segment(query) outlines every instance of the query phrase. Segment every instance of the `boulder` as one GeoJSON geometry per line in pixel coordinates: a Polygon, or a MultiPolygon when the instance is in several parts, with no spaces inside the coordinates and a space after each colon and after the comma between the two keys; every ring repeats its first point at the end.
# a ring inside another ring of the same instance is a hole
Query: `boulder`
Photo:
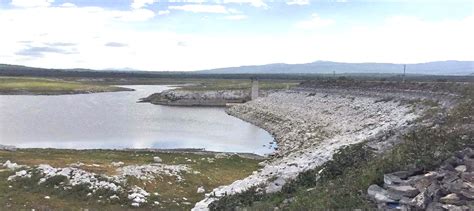
{"type": "Polygon", "coordinates": [[[464,159],[464,164],[466,167],[467,168],[466,171],[470,172],[474,172],[474,159],[470,158],[467,156],[465,156],[464,159]]]}
{"type": "Polygon", "coordinates": [[[390,195],[400,195],[399,199],[401,196],[412,197],[416,196],[419,192],[418,189],[408,185],[402,185],[398,186],[394,185],[389,185],[388,184],[387,189],[390,195]]]}
{"type": "Polygon", "coordinates": [[[443,185],[447,190],[448,192],[453,193],[460,193],[460,192],[464,187],[463,181],[460,179],[458,179],[450,183],[444,184],[443,185]]]}
{"type": "Polygon", "coordinates": [[[431,203],[431,199],[428,195],[427,192],[424,192],[420,193],[410,201],[410,205],[414,206],[415,208],[420,209],[422,210],[426,208],[429,203],[431,203]]]}
{"type": "Polygon", "coordinates": [[[456,193],[452,193],[440,198],[440,202],[444,203],[445,204],[459,205],[463,205],[464,203],[464,201],[460,199],[460,198],[456,193]]]}
{"type": "Polygon", "coordinates": [[[397,176],[392,174],[385,174],[384,177],[384,183],[388,185],[401,184],[403,182],[400,177],[397,176]]]}
{"type": "Polygon", "coordinates": [[[443,210],[443,204],[442,204],[438,202],[432,202],[430,203],[429,203],[426,209],[426,210],[431,211],[443,210]]]}
{"type": "Polygon", "coordinates": [[[200,186],[199,188],[198,186],[197,193],[204,193],[205,191],[204,187],[203,186],[200,186]]]}
{"type": "Polygon", "coordinates": [[[156,156],[154,158],[153,156],[153,161],[156,163],[161,163],[162,161],[162,159],[160,157],[156,156]]]}
{"type": "Polygon", "coordinates": [[[460,165],[455,168],[455,170],[459,172],[466,172],[467,168],[466,165],[460,165]]]}
{"type": "Polygon", "coordinates": [[[461,174],[461,177],[463,181],[471,183],[474,183],[474,172],[465,172],[461,174]]]}
{"type": "Polygon", "coordinates": [[[374,185],[369,186],[368,191],[368,195],[374,200],[378,203],[392,203],[396,201],[390,197],[387,191],[379,186],[374,184],[374,185]]]}
{"type": "Polygon", "coordinates": [[[461,189],[460,194],[463,196],[468,199],[473,200],[474,200],[474,189],[464,189],[466,190],[462,190],[461,189]]]}

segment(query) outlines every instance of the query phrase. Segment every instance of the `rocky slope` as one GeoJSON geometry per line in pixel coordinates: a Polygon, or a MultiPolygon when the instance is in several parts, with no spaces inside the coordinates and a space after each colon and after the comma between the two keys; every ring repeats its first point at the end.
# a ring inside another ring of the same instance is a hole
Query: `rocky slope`
{"type": "MultiPolygon", "coordinates": [[[[270,132],[277,142],[278,148],[274,155],[269,160],[262,164],[263,168],[244,179],[236,181],[232,184],[214,189],[205,199],[195,205],[195,210],[206,210],[209,204],[223,196],[242,192],[253,186],[259,186],[261,191],[269,193],[279,191],[286,182],[293,179],[300,173],[317,167],[330,160],[335,151],[343,146],[373,140],[379,140],[370,144],[383,151],[393,138],[409,128],[416,119],[421,115],[423,106],[416,106],[406,102],[415,99],[434,100],[441,100],[431,95],[420,95],[405,91],[390,93],[364,89],[333,89],[310,87],[303,87],[297,90],[277,92],[263,98],[243,104],[234,106],[229,109],[228,113],[259,126],[270,132]]],[[[445,102],[441,101],[440,105],[448,106],[445,102]]],[[[447,99],[454,96],[443,96],[447,99]]]]}
{"type": "Polygon", "coordinates": [[[383,188],[375,184],[368,187],[368,194],[377,204],[379,209],[424,210],[472,210],[474,207],[474,150],[468,148],[458,152],[452,157],[444,162],[444,164],[438,169],[427,173],[423,173],[416,169],[409,171],[400,171],[384,175],[384,183],[383,188]]]}

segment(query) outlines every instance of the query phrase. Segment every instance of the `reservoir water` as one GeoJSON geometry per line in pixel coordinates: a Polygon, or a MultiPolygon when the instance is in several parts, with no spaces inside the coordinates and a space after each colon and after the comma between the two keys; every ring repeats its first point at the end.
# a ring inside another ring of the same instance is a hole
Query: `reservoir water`
{"type": "Polygon", "coordinates": [[[173,107],[154,105],[147,103],[137,103],[138,99],[171,88],[167,86],[143,86],[124,86],[137,90],[132,92],[116,92],[72,95],[44,96],[0,95],[0,144],[32,148],[61,148],[84,149],[98,148],[109,149],[134,148],[203,148],[214,151],[239,152],[248,152],[260,154],[271,153],[271,148],[263,147],[273,140],[270,134],[258,127],[226,114],[223,108],[185,107],[173,107]]]}

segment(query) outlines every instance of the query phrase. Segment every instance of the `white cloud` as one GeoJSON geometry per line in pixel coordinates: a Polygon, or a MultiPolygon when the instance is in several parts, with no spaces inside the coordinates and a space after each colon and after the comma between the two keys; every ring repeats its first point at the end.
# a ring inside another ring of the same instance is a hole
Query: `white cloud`
{"type": "Polygon", "coordinates": [[[11,3],[13,6],[18,7],[27,7],[25,8],[34,7],[47,7],[51,5],[54,1],[55,0],[12,0],[11,3]]]}
{"type": "Polygon", "coordinates": [[[60,5],[62,6],[60,7],[69,7],[69,8],[73,7],[77,7],[75,4],[71,3],[64,3],[60,5]]]}
{"type": "Polygon", "coordinates": [[[150,19],[154,17],[155,15],[156,14],[152,11],[147,9],[134,9],[136,10],[126,11],[119,11],[111,12],[112,15],[113,13],[113,17],[119,20],[126,21],[145,21],[150,19]]]}
{"type": "Polygon", "coordinates": [[[170,11],[168,10],[160,10],[159,12],[158,10],[158,15],[166,15],[170,14],[170,11]]]}
{"type": "Polygon", "coordinates": [[[233,20],[241,20],[246,19],[249,17],[245,15],[228,15],[230,16],[225,16],[224,19],[233,20]]]}
{"type": "Polygon", "coordinates": [[[308,0],[288,0],[286,3],[289,5],[306,5],[310,4],[310,1],[308,0]]]}
{"type": "Polygon", "coordinates": [[[242,13],[242,12],[238,10],[233,8],[228,8],[230,9],[226,9],[231,13],[238,14],[242,13]]]}
{"type": "Polygon", "coordinates": [[[330,25],[334,23],[334,21],[330,19],[324,19],[320,17],[315,13],[313,13],[311,19],[307,20],[301,21],[295,24],[296,27],[302,29],[310,30],[315,29],[317,29],[330,25]]]}
{"type": "Polygon", "coordinates": [[[259,7],[266,8],[269,6],[262,0],[223,0],[222,2],[225,4],[231,3],[244,4],[249,4],[255,7],[259,7]]]}
{"type": "Polygon", "coordinates": [[[221,5],[212,5],[192,4],[185,4],[187,5],[175,6],[169,6],[168,9],[175,10],[179,10],[191,12],[196,13],[229,13],[225,6],[221,5]]]}
{"type": "Polygon", "coordinates": [[[150,4],[153,4],[154,2],[154,0],[133,0],[132,4],[131,5],[132,8],[135,9],[139,9],[145,7],[150,4]]]}
{"type": "MultiPolygon", "coordinates": [[[[47,7],[0,9],[0,25],[2,29],[0,43],[0,57],[3,63],[53,68],[73,68],[78,67],[99,69],[127,67],[144,70],[191,70],[233,66],[274,63],[278,62],[293,63],[303,63],[318,60],[328,60],[350,62],[387,62],[410,63],[439,60],[474,60],[472,36],[474,38],[474,16],[458,19],[439,21],[428,21],[406,16],[391,17],[377,25],[359,24],[355,23],[334,32],[318,27],[330,25],[332,21],[315,16],[303,23],[302,28],[317,28],[322,30],[301,30],[292,26],[284,33],[228,33],[224,36],[219,33],[202,35],[198,32],[191,34],[165,32],[153,27],[135,29],[136,25],[132,21],[162,21],[153,19],[153,11],[143,9],[131,9],[127,11],[77,6],[79,7],[47,7]]],[[[232,19],[244,14],[234,13],[225,7],[217,17],[232,19]]],[[[146,25],[153,22],[141,22],[146,25]]]]}

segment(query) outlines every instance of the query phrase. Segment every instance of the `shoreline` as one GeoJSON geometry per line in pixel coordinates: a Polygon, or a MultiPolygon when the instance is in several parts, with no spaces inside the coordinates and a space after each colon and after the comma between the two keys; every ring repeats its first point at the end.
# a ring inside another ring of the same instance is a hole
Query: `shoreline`
{"type": "Polygon", "coordinates": [[[0,145],[0,151],[12,151],[12,152],[24,150],[32,150],[39,149],[44,150],[67,151],[103,151],[126,152],[146,152],[161,153],[165,153],[174,154],[172,153],[181,154],[208,155],[215,155],[232,156],[234,155],[242,158],[258,160],[266,160],[267,158],[266,156],[253,153],[241,152],[235,152],[213,151],[209,151],[202,148],[175,148],[169,149],[147,148],[134,148],[112,149],[103,149],[99,148],[85,149],[59,148],[41,148],[29,147],[21,148],[11,145],[0,145]]]}
{"type": "Polygon", "coordinates": [[[270,159],[264,162],[263,168],[244,179],[236,181],[231,184],[217,188],[210,192],[205,199],[195,205],[194,210],[207,210],[210,205],[222,197],[242,193],[251,188],[258,186],[261,193],[272,193],[280,191],[283,185],[297,177],[302,172],[313,169],[332,159],[333,154],[342,147],[359,143],[363,143],[373,148],[376,152],[381,153],[389,149],[400,141],[402,135],[417,125],[416,120],[421,117],[430,105],[426,101],[437,101],[436,106],[443,108],[453,107],[453,100],[457,96],[448,96],[444,93],[423,92],[413,92],[409,90],[396,90],[392,92],[388,92],[363,88],[357,90],[351,89],[336,89],[305,86],[307,87],[274,93],[265,98],[262,98],[229,108],[227,113],[250,123],[267,131],[275,138],[278,148],[270,159]]]}

